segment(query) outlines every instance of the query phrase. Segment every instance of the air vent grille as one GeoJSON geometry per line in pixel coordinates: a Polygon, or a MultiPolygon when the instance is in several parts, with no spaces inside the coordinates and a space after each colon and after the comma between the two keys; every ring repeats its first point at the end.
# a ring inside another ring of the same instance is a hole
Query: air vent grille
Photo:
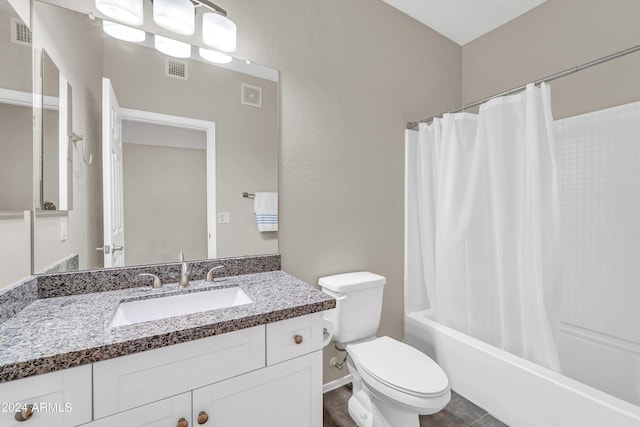
{"type": "Polygon", "coordinates": [[[177,78],[184,80],[188,80],[188,65],[186,62],[178,61],[173,59],[167,58],[166,61],[165,74],[170,77],[177,78]]]}
{"type": "Polygon", "coordinates": [[[242,104],[259,108],[262,108],[262,88],[257,86],[250,85],[245,83],[241,83],[241,102],[242,104]]]}
{"type": "Polygon", "coordinates": [[[11,17],[11,41],[14,43],[23,45],[28,46],[32,46],[32,35],[31,31],[28,26],[18,19],[11,17]]]}

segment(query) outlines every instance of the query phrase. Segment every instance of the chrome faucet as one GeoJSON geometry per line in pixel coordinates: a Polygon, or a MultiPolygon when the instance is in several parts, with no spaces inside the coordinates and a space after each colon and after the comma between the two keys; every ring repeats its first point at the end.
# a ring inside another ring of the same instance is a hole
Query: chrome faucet
{"type": "Polygon", "coordinates": [[[162,283],[160,279],[157,275],[148,273],[142,273],[137,276],[139,277],[152,277],[153,279],[153,288],[156,289],[162,288],[162,283]]]}
{"type": "Polygon", "coordinates": [[[189,286],[188,273],[188,269],[187,264],[184,260],[184,255],[182,251],[180,251],[179,254],[179,261],[182,263],[181,268],[181,272],[180,276],[179,285],[180,287],[184,287],[189,286]]]}
{"type": "Polygon", "coordinates": [[[224,269],[224,265],[219,265],[214,267],[209,270],[206,276],[206,281],[209,282],[213,282],[214,280],[214,272],[218,270],[224,269]]]}

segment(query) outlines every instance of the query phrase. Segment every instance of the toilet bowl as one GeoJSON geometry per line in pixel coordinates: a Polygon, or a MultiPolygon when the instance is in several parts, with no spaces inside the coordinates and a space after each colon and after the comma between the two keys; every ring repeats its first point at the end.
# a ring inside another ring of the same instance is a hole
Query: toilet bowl
{"type": "Polygon", "coordinates": [[[326,312],[325,320],[333,330],[333,338],[347,350],[347,366],[352,376],[353,394],[348,403],[349,413],[360,427],[419,427],[418,416],[432,414],[444,408],[450,400],[450,390],[447,376],[435,362],[417,349],[389,337],[376,337],[375,333],[379,325],[382,300],[382,288],[386,282],[385,277],[367,272],[355,272],[320,278],[319,283],[325,292],[336,298],[336,309],[326,312]]]}

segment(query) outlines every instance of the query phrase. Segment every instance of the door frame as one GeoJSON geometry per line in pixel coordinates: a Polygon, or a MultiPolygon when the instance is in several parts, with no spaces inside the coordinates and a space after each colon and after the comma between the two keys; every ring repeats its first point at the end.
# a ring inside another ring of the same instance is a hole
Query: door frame
{"type": "Polygon", "coordinates": [[[201,131],[205,132],[206,136],[206,167],[207,183],[206,187],[207,195],[207,220],[208,242],[208,259],[217,258],[216,202],[216,177],[215,122],[179,116],[169,115],[158,113],[126,108],[121,107],[121,116],[122,120],[151,124],[169,126],[201,131]]]}

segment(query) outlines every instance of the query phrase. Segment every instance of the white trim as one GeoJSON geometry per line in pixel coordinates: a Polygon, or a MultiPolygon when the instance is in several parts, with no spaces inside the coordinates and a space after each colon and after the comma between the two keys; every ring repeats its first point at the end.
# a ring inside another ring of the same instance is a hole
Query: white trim
{"type": "Polygon", "coordinates": [[[68,94],[68,83],[65,77],[60,72],[59,79],[59,104],[64,108],[59,108],[58,145],[58,187],[59,191],[58,204],[58,210],[68,211],[71,207],[69,189],[69,169],[74,167],[68,163],[69,159],[69,136],[73,131],[67,127],[69,123],[68,110],[69,103],[68,94]]]}
{"type": "Polygon", "coordinates": [[[4,88],[0,88],[0,102],[7,104],[23,106],[27,106],[31,107],[33,103],[33,94],[29,92],[18,91],[4,88]]]}
{"type": "Polygon", "coordinates": [[[332,391],[352,382],[352,378],[351,374],[347,374],[347,375],[341,378],[331,381],[327,383],[323,384],[323,393],[326,393],[332,391]]]}
{"type": "Polygon", "coordinates": [[[560,332],[567,335],[578,338],[597,344],[636,355],[640,355],[640,343],[638,343],[595,331],[575,325],[563,322],[561,322],[560,332]]]}
{"type": "Polygon", "coordinates": [[[204,131],[206,135],[207,147],[206,151],[207,161],[207,218],[208,240],[208,259],[217,258],[217,252],[216,243],[217,239],[216,226],[216,190],[215,185],[216,179],[215,160],[215,122],[196,119],[186,117],[169,115],[125,108],[121,108],[121,118],[125,120],[150,124],[165,125],[188,129],[204,131]]]}
{"type": "MultiPolygon", "coordinates": [[[[0,103],[22,106],[32,107],[35,94],[28,92],[13,90],[12,89],[0,88],[0,103]]],[[[46,109],[55,110],[59,110],[59,97],[43,96],[43,107],[46,109]]]]}

